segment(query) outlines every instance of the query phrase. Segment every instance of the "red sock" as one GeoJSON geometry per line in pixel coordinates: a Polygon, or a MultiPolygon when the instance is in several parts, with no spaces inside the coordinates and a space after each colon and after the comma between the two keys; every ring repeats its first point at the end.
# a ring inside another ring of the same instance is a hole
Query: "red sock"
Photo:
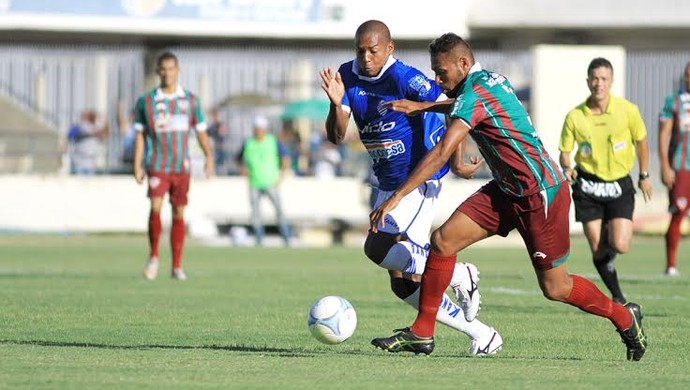
{"type": "Polygon", "coordinates": [[[150,248],[150,258],[158,258],[159,248],[159,241],[160,235],[162,228],[160,217],[160,213],[151,211],[149,217],[148,228],[148,232],[150,248]]]}
{"type": "Polygon", "coordinates": [[[677,213],[673,214],[665,237],[666,241],[667,267],[676,267],[676,253],[679,245],[681,234],[681,224],[684,218],[685,214],[683,213],[677,213]]]}
{"type": "Polygon", "coordinates": [[[632,321],[632,317],[629,311],[622,305],[615,303],[611,299],[598,289],[596,285],[587,279],[579,276],[570,274],[573,286],[571,291],[565,302],[578,308],[583,311],[599,316],[607,318],[611,321],[618,330],[624,330],[629,328],[632,321]]]}
{"type": "Polygon", "coordinates": [[[185,224],[183,218],[173,218],[170,237],[171,243],[173,265],[173,269],[181,267],[182,255],[183,248],[185,236],[185,224]]]}
{"type": "Polygon", "coordinates": [[[430,250],[427,260],[426,266],[422,277],[420,295],[419,308],[417,317],[411,328],[412,332],[419,337],[430,337],[434,335],[434,331],[437,312],[442,299],[443,294],[450,284],[456,263],[456,256],[443,256],[431,251],[430,250]]]}

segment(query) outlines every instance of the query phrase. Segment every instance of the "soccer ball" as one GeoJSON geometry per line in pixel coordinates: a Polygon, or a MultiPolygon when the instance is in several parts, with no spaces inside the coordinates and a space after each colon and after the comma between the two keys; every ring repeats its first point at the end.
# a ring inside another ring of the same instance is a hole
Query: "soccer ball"
{"type": "Polygon", "coordinates": [[[308,327],[312,335],[321,342],[328,344],[337,344],[346,340],[352,336],[356,328],[357,322],[357,315],[352,305],[344,298],[337,296],[327,296],[320,299],[311,306],[307,320],[308,327]]]}

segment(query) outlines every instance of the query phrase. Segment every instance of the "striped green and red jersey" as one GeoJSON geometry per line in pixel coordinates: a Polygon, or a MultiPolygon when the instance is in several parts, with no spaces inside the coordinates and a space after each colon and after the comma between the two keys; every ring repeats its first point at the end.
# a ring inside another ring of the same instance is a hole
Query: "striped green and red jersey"
{"type": "Polygon", "coordinates": [[[565,177],[554,160],[549,156],[536,132],[526,111],[518,99],[509,81],[502,75],[482,69],[480,64],[475,63],[459,90],[450,115],[461,120],[471,129],[469,133],[476,143],[500,188],[507,194],[520,197],[534,194],[556,186],[565,181],[565,177]]]}
{"type": "Polygon", "coordinates": [[[153,89],[139,98],[136,104],[135,113],[135,129],[144,133],[146,142],[145,167],[148,172],[167,173],[188,173],[190,169],[190,162],[188,142],[192,130],[201,131],[207,131],[198,97],[190,92],[178,86],[175,94],[166,94],[159,88],[153,89]]]}
{"type": "Polygon", "coordinates": [[[667,98],[660,114],[660,121],[673,120],[672,130],[668,152],[669,162],[674,171],[690,171],[690,93],[686,92],[677,92],[667,98]]]}

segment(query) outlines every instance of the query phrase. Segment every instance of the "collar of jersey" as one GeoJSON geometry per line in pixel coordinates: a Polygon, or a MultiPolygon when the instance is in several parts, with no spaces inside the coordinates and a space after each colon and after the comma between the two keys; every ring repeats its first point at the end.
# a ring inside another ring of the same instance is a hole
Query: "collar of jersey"
{"type": "Polygon", "coordinates": [[[482,67],[480,63],[479,62],[475,62],[470,69],[468,73],[468,75],[473,73],[478,72],[482,70],[482,67]]]}
{"type": "MultiPolygon", "coordinates": [[[[612,114],[614,111],[616,98],[612,95],[609,95],[609,101],[606,109],[603,114],[612,114]]],[[[594,115],[592,111],[588,106],[587,103],[588,99],[586,99],[583,105],[584,105],[584,110],[585,114],[590,116],[594,115]]]]}
{"type": "Polygon", "coordinates": [[[184,89],[179,85],[178,85],[174,94],[167,94],[163,92],[161,88],[159,86],[156,90],[156,100],[160,100],[165,98],[184,97],[185,95],[184,89]]]}
{"type": "Polygon", "coordinates": [[[397,60],[390,54],[387,61],[380,71],[378,75],[371,77],[360,75],[357,60],[355,59],[352,64],[352,71],[359,79],[364,81],[373,82],[378,80],[384,75],[388,68],[390,68],[397,60]]]}

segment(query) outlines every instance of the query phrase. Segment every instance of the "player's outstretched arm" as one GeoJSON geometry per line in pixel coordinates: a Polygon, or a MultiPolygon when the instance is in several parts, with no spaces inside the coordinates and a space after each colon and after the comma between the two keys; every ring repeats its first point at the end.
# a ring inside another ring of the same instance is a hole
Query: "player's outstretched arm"
{"type": "Polygon", "coordinates": [[[324,68],[319,72],[322,82],[322,88],[330,100],[330,107],[326,122],[326,127],[327,137],[329,141],[335,144],[342,142],[346,134],[350,113],[343,109],[342,102],[345,92],[345,87],[339,72],[334,72],[329,68],[324,68]]]}
{"type": "Polygon", "coordinates": [[[455,99],[449,99],[441,101],[427,102],[421,102],[404,99],[387,102],[383,104],[383,108],[389,108],[395,111],[404,113],[405,114],[411,116],[417,115],[423,111],[427,111],[441,113],[449,113],[450,110],[455,99]]]}
{"type": "Polygon", "coordinates": [[[398,187],[389,198],[370,214],[370,228],[373,232],[377,232],[379,226],[383,227],[385,218],[388,213],[395,208],[402,198],[409,193],[422,184],[443,166],[456,151],[459,145],[466,137],[469,131],[469,127],[463,122],[457,119],[453,119],[449,124],[446,132],[441,138],[439,142],[429,151],[412,172],[405,182],[398,187]]]}

